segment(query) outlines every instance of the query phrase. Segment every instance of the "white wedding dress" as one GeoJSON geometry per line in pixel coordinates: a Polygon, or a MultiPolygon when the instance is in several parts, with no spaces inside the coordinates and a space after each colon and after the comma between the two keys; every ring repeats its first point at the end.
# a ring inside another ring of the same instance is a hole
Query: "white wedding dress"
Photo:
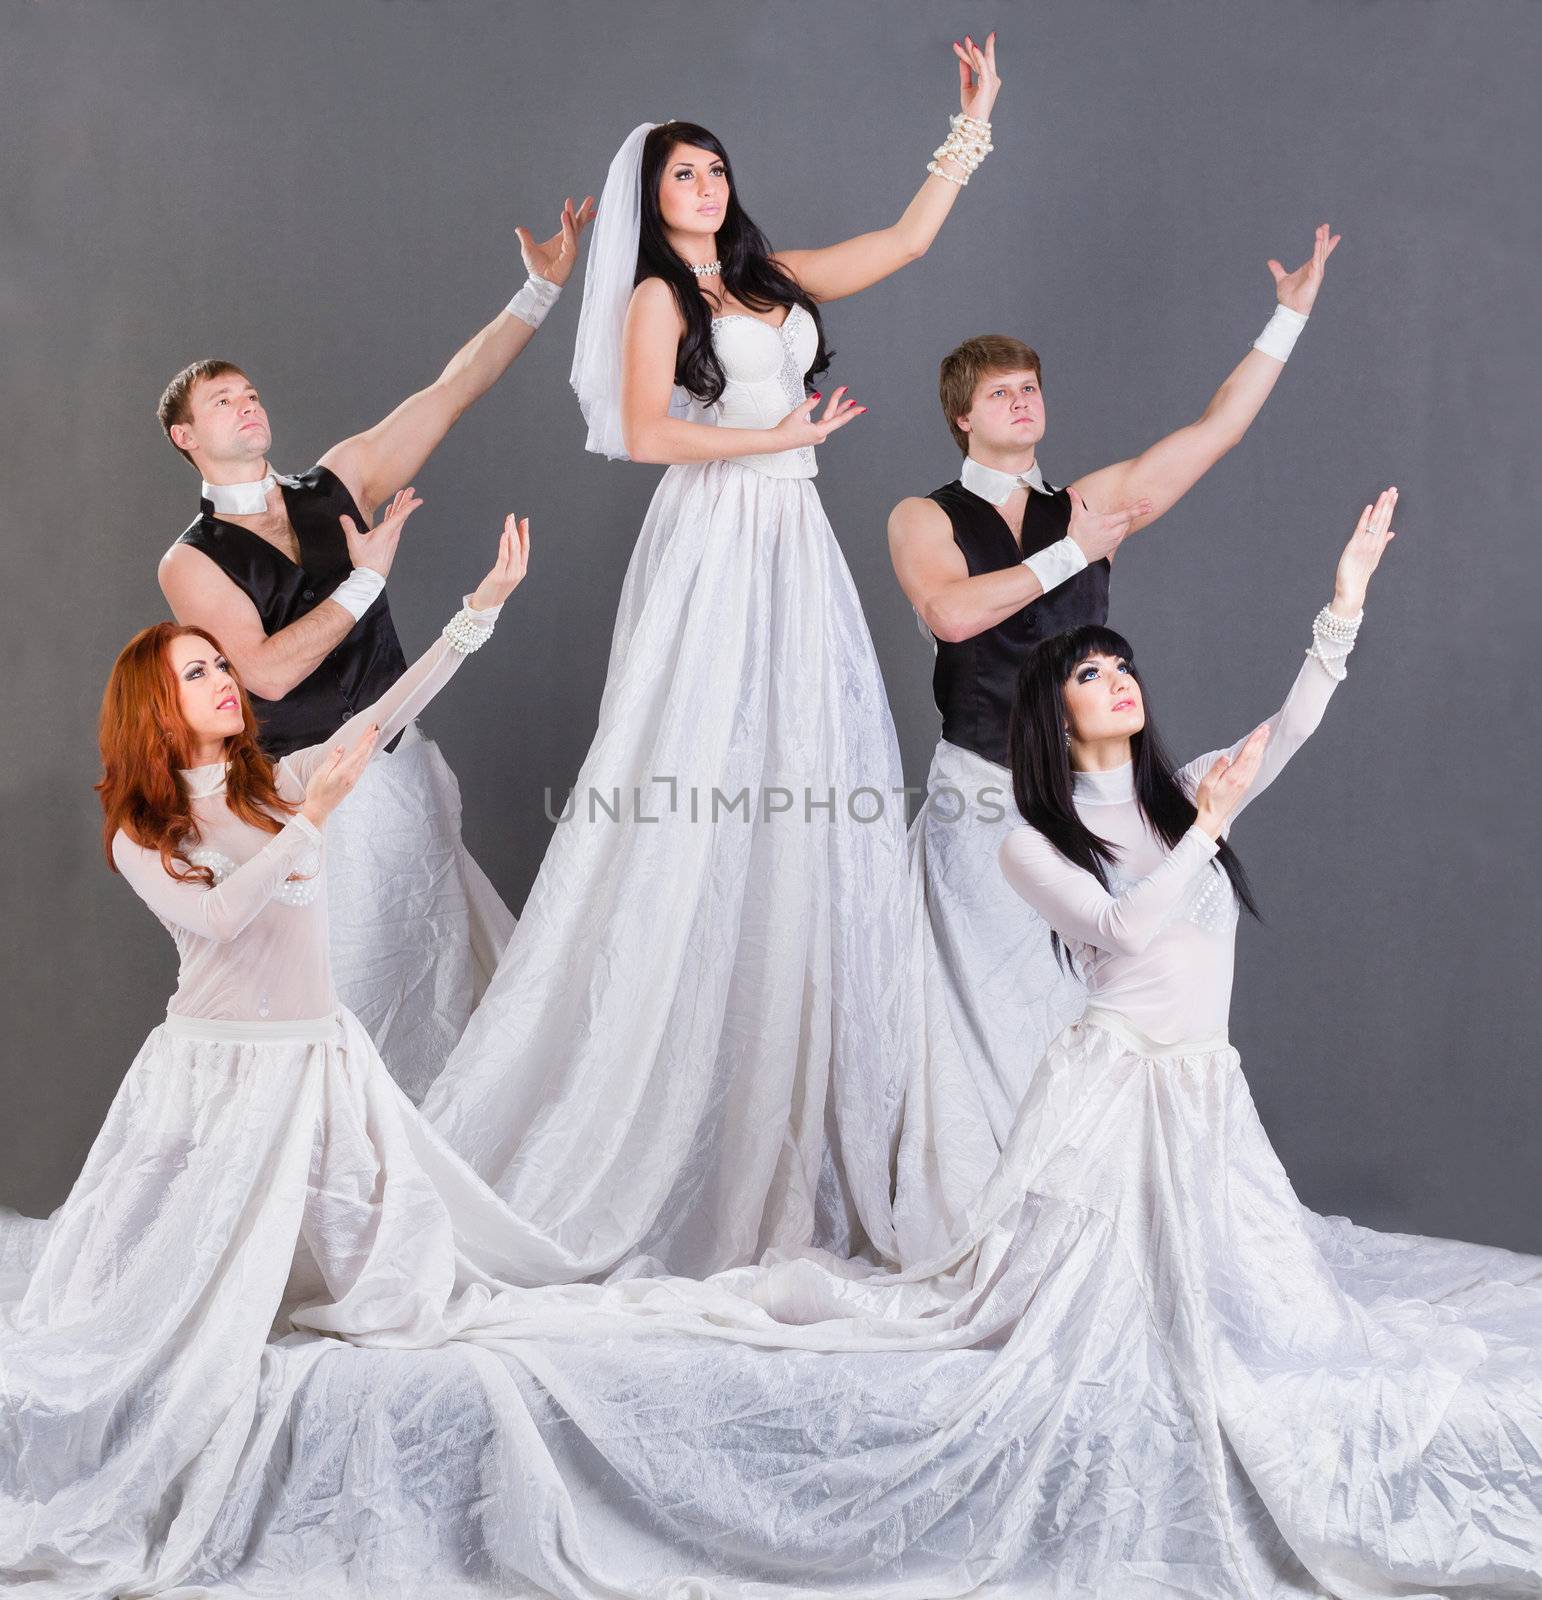
{"type": "MultiPolygon", "coordinates": [[[[601,1275],[638,1256],[692,1277],[813,1241],[902,1260],[939,1235],[987,1176],[998,1153],[953,1050],[942,1001],[932,996],[908,881],[902,769],[881,675],[856,592],[814,486],[813,449],[668,467],[649,507],[621,595],[597,732],[496,976],[422,1109],[526,1224],[534,1242],[520,1281],[543,1284],[601,1275]]],[[[779,326],[740,314],[713,319],[712,340],[728,380],[722,399],[690,420],[769,430],[801,399],[818,338],[812,317],[795,305],[779,326]]]]}

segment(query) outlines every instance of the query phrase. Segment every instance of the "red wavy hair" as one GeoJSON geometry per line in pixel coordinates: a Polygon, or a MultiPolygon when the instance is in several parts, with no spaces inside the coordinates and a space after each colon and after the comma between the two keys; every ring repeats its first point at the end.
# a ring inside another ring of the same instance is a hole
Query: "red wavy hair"
{"type": "MultiPolygon", "coordinates": [[[[95,786],[104,809],[104,845],[110,869],[116,870],[111,845],[119,829],[141,847],[158,851],[165,869],[173,878],[215,886],[211,869],[188,862],[182,847],[199,836],[186,786],[177,769],[191,765],[196,740],[182,713],[179,690],[167,653],[173,639],[190,636],[201,638],[223,656],[218,640],[201,628],[163,621],[141,631],[120,652],[106,684],[98,726],[104,775],[95,786]]],[[[225,797],[231,811],[248,823],[275,835],[300,805],[278,795],[272,766],[258,745],[256,721],[243,686],[232,672],[243,713],[243,731],[226,739],[227,777],[225,797]]]]}

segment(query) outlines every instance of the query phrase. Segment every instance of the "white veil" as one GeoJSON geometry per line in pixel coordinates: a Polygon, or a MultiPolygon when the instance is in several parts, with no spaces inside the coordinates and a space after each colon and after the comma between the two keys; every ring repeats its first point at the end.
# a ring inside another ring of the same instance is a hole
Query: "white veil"
{"type": "MultiPolygon", "coordinates": [[[[612,159],[599,203],[593,238],[588,256],[570,380],[588,427],[586,449],[614,459],[627,459],[621,424],[621,347],[626,310],[635,285],[641,213],[641,166],[644,141],[655,124],[645,121],[633,129],[612,159]]],[[[671,405],[671,414],[684,416],[690,397],[677,386],[671,405]]]]}

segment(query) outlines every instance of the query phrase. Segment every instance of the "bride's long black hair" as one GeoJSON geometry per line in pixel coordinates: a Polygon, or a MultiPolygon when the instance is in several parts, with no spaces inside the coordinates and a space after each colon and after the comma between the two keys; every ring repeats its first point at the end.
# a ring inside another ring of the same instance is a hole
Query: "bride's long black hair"
{"type": "MultiPolygon", "coordinates": [[[[1135,799],[1142,816],[1159,839],[1172,849],[1192,825],[1198,812],[1179,782],[1153,721],[1149,698],[1126,639],[1102,625],[1085,625],[1040,641],[1027,655],[1020,670],[1009,725],[1009,741],[1014,797],[1020,814],[1069,860],[1093,875],[1106,890],[1109,886],[1108,870],[1118,859],[1117,848],[1088,829],[1074,808],[1069,749],[1065,731],[1069,719],[1062,689],[1079,665],[1095,654],[1122,659],[1141,688],[1145,709],[1144,728],[1131,737],[1135,799]]],[[[1244,908],[1255,917],[1261,915],[1239,858],[1223,838],[1216,859],[1244,908]]],[[[1052,941],[1058,959],[1066,961],[1063,943],[1057,932],[1052,941]]]]}
{"type": "Polygon", "coordinates": [[[667,239],[658,199],[661,177],[674,146],[683,144],[712,151],[723,163],[729,187],[729,198],[716,236],[723,286],[740,303],[760,312],[799,304],[812,316],[818,337],[817,351],[804,383],[828,369],[832,353],[826,348],[822,319],[816,302],[772,259],[769,241],[740,205],[731,165],[721,141],[707,129],[691,122],[674,120],[655,126],[644,139],[641,168],[641,208],[638,258],[634,284],[655,275],[669,284],[686,325],[677,356],[675,381],[705,405],[713,403],[722,395],[727,379],[711,343],[711,313],[695,276],[667,239]]]}

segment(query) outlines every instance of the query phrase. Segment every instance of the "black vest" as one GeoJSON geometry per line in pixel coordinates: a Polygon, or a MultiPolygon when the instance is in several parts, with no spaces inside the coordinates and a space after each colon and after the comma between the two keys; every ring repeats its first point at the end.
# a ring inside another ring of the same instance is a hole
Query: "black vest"
{"type": "MultiPolygon", "coordinates": [[[[250,529],[217,517],[209,500],[202,499],[200,516],[177,540],[206,554],[253,602],[270,636],[315,609],[348,575],[352,567],[339,517],[347,514],[360,529],[368,526],[346,488],[331,470],[318,465],[300,476],[296,485],[280,484],[301,555],[298,565],[250,529]]],[[[383,591],[360,620],[309,676],[281,700],[269,701],[251,694],[263,749],[273,759],[329,739],[346,720],[381,696],[405,670],[406,664],[383,591]]]]}
{"type": "MultiPolygon", "coordinates": [[[[1085,624],[1107,622],[1110,563],[1103,558],[1012,615],[971,638],[955,643],[937,639],[933,681],[934,695],[942,717],[942,737],[1004,767],[1010,765],[1008,727],[1019,669],[1028,650],[1040,640],[1085,624]]],[[[956,544],[966,559],[970,576],[1009,569],[1067,535],[1072,506],[1064,488],[1045,493],[1030,489],[1024,513],[1021,550],[997,508],[955,480],[928,496],[948,513],[956,544]]]]}

